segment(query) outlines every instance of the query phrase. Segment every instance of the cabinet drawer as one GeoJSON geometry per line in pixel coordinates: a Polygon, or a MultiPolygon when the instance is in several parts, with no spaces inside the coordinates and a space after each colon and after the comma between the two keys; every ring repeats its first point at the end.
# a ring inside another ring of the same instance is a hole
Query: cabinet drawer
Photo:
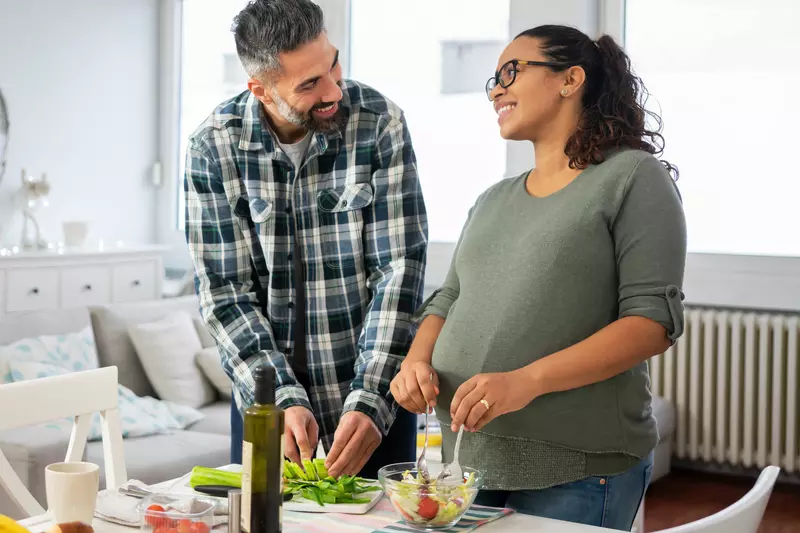
{"type": "Polygon", "coordinates": [[[127,302],[158,299],[156,274],[157,266],[157,261],[143,261],[116,265],[112,269],[112,298],[114,302],[127,302]]]}
{"type": "Polygon", "coordinates": [[[59,300],[59,292],[58,288],[59,276],[58,270],[54,268],[33,268],[21,270],[7,270],[7,301],[6,308],[8,312],[34,311],[58,308],[59,300]]]}
{"type": "Polygon", "coordinates": [[[80,307],[110,303],[110,268],[100,266],[98,267],[69,267],[61,271],[61,307],[66,308],[80,307]]]}

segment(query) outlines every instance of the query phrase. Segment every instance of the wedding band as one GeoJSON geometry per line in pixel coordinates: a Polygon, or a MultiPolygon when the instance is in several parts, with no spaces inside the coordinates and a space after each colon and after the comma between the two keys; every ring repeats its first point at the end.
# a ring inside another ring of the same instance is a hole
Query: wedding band
{"type": "Polygon", "coordinates": [[[490,409],[490,405],[488,401],[484,399],[481,399],[480,401],[481,405],[482,403],[486,408],[488,411],[490,409]]]}

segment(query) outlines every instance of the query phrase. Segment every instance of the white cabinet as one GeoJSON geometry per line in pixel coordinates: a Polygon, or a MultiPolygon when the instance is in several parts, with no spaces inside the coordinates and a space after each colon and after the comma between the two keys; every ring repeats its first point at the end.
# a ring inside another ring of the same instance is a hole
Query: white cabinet
{"type": "Polygon", "coordinates": [[[11,269],[7,271],[7,304],[6,308],[8,312],[35,311],[41,310],[54,309],[58,307],[59,297],[58,291],[59,283],[59,270],[51,267],[35,267],[27,269],[11,269]]]}
{"type": "Polygon", "coordinates": [[[165,246],[144,247],[75,252],[34,252],[0,256],[0,316],[11,313],[63,308],[72,308],[111,303],[141,301],[158,299],[162,297],[163,264],[161,255],[167,250],[165,246]]]}
{"type": "Polygon", "coordinates": [[[111,302],[111,277],[108,266],[75,266],[73,267],[65,267],[61,272],[61,305],[65,308],[105,304],[111,302]]]}
{"type": "Polygon", "coordinates": [[[115,301],[120,302],[124,302],[137,301],[147,299],[147,295],[152,294],[155,290],[159,277],[162,275],[156,271],[156,266],[152,262],[144,261],[140,261],[115,265],[112,272],[113,288],[113,296],[115,301]]]}

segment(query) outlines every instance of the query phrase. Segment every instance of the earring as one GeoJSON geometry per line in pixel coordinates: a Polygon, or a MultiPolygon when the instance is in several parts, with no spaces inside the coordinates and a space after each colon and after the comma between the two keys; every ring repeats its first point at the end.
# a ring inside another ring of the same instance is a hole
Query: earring
{"type": "Polygon", "coordinates": [[[568,90],[566,89],[562,89],[560,93],[563,96],[567,96],[568,92],[568,90]]]}

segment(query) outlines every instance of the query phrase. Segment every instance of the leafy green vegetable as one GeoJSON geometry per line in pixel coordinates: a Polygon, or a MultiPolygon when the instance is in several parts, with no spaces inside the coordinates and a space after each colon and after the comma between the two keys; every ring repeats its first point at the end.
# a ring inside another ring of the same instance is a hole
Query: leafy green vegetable
{"type": "Polygon", "coordinates": [[[241,488],[241,473],[205,467],[197,466],[192,469],[190,480],[190,486],[193,488],[199,485],[220,485],[241,488]]]}
{"type": "Polygon", "coordinates": [[[325,478],[329,476],[327,468],[325,466],[325,459],[315,458],[313,462],[315,469],[320,479],[325,478]]]}
{"type": "Polygon", "coordinates": [[[318,480],[320,479],[316,471],[314,463],[311,460],[305,459],[301,462],[306,475],[307,480],[318,480]]]}
{"type": "MultiPolygon", "coordinates": [[[[284,494],[299,495],[322,506],[326,504],[348,503],[353,504],[368,503],[371,498],[359,498],[359,495],[375,491],[379,489],[362,478],[351,476],[342,476],[337,479],[330,476],[324,465],[324,459],[314,459],[313,461],[305,460],[302,467],[288,460],[284,460],[284,494]]],[[[241,487],[241,473],[197,466],[192,471],[189,485],[193,488],[199,485],[222,485],[236,487],[241,487]]]]}
{"type": "Polygon", "coordinates": [[[369,485],[364,479],[353,476],[341,476],[338,480],[328,475],[323,459],[316,459],[312,461],[303,461],[305,470],[301,469],[299,465],[286,460],[284,464],[284,493],[300,494],[304,498],[317,503],[322,506],[326,504],[348,503],[355,504],[368,503],[371,498],[359,498],[358,495],[379,490],[373,485],[369,485]]]}

